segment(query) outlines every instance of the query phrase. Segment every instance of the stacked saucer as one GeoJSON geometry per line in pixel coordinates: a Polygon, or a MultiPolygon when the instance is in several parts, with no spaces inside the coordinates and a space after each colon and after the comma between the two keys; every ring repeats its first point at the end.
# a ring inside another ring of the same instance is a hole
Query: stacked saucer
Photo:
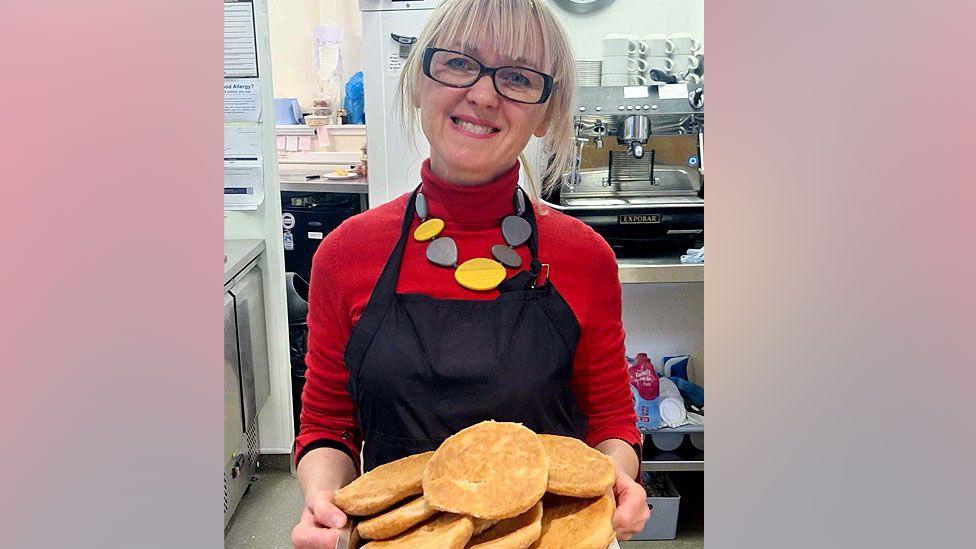
{"type": "Polygon", "coordinates": [[[577,86],[601,86],[601,74],[602,60],[598,59],[582,59],[576,60],[577,80],[577,86]]]}

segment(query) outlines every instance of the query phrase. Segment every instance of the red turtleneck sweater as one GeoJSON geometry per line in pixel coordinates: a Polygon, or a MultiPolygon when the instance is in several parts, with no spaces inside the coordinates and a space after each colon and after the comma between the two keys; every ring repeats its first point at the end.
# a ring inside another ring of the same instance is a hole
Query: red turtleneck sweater
{"type": "MultiPolygon", "coordinates": [[[[300,457],[311,448],[329,446],[348,452],[358,464],[362,438],[347,385],[348,375],[343,359],[346,343],[398,238],[408,195],[403,196],[348,219],[325,238],[314,256],[310,288],[309,326],[306,383],[302,398],[301,426],[295,454],[300,457]]],[[[589,417],[585,440],[591,446],[614,437],[636,446],[640,441],[624,357],[624,334],[621,322],[621,289],[614,254],[605,241],[584,223],[539,204],[533,204],[537,218],[540,261],[550,265],[549,278],[574,312],[581,330],[574,358],[571,384],[581,410],[589,417]]],[[[492,245],[503,242],[500,227],[502,219],[513,212],[512,197],[518,178],[518,164],[493,182],[476,186],[462,186],[441,180],[430,171],[429,160],[422,165],[421,176],[430,216],[445,220],[443,234],[451,236],[458,244],[458,263],[487,254],[492,245]]],[[[478,292],[463,288],[454,280],[454,270],[431,265],[425,257],[425,245],[410,238],[407,242],[397,288],[400,293],[423,293],[439,299],[495,299],[498,291],[478,292]]],[[[524,244],[516,248],[528,266],[529,250],[524,244]]],[[[508,270],[509,277],[518,271],[508,270]]]]}

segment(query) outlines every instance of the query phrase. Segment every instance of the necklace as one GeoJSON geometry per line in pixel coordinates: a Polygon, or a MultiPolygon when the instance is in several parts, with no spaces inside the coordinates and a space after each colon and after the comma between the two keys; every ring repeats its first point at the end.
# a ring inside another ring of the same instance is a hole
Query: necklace
{"type": "Polygon", "coordinates": [[[430,262],[443,267],[453,267],[455,271],[455,280],[463,287],[478,291],[485,291],[494,289],[505,279],[506,273],[505,267],[515,269],[520,267],[522,263],[521,257],[513,248],[526,242],[532,236],[532,226],[523,216],[526,209],[526,199],[521,188],[516,187],[513,199],[515,214],[504,217],[502,224],[502,235],[506,243],[494,245],[490,250],[494,259],[480,257],[468,260],[460,265],[457,264],[458,252],[456,241],[448,236],[440,236],[445,226],[444,221],[438,218],[428,218],[428,207],[426,199],[422,192],[418,191],[415,200],[415,212],[422,222],[414,231],[414,239],[420,242],[429,241],[425,254],[430,262]]]}

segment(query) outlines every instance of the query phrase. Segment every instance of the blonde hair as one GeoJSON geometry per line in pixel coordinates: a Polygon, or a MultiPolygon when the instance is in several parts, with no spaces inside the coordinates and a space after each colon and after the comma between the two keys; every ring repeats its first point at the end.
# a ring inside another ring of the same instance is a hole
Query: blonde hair
{"type": "MultiPolygon", "coordinates": [[[[394,102],[396,111],[406,135],[413,139],[419,116],[419,86],[423,78],[422,57],[426,47],[449,47],[460,44],[464,48],[474,49],[480,44],[488,43],[494,46],[498,55],[514,60],[520,60],[552,76],[554,81],[551,96],[545,104],[548,129],[542,140],[542,179],[546,192],[556,185],[562,173],[568,171],[574,152],[574,131],[572,115],[576,77],[573,52],[566,32],[544,0],[445,0],[432,14],[408,56],[401,72],[394,102]]],[[[533,167],[528,165],[524,153],[519,155],[533,191],[537,196],[541,190],[532,175],[533,167]]]]}

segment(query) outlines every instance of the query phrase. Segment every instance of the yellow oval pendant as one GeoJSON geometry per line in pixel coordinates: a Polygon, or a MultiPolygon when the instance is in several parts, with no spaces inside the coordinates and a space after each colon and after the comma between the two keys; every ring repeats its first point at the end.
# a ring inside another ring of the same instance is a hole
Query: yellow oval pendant
{"type": "Polygon", "coordinates": [[[494,260],[485,258],[475,258],[464,262],[455,270],[455,279],[462,286],[469,289],[479,291],[484,291],[494,289],[505,279],[506,273],[504,266],[494,260]]]}
{"type": "Polygon", "coordinates": [[[414,236],[415,240],[420,241],[427,241],[432,239],[439,235],[445,226],[444,220],[432,218],[422,223],[415,229],[414,236]]]}

